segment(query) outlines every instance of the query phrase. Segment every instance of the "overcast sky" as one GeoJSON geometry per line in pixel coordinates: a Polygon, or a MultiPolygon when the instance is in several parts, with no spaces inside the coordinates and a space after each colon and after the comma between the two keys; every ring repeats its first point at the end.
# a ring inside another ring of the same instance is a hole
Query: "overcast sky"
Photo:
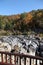
{"type": "Polygon", "coordinates": [[[19,14],[20,13],[32,11],[32,10],[43,9],[43,0],[0,0],[0,15],[6,15],[19,14]]]}

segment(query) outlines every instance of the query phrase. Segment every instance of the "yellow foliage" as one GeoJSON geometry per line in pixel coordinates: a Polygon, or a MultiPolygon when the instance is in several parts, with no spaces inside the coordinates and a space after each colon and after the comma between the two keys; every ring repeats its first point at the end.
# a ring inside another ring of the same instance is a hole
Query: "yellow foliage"
{"type": "Polygon", "coordinates": [[[37,13],[38,18],[39,17],[43,16],[42,15],[41,11],[40,13],[37,13]]]}

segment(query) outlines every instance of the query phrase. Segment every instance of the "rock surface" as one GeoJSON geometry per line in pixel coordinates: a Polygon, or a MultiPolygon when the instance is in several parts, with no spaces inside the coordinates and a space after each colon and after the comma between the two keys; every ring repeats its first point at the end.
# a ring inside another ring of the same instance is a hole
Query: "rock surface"
{"type": "MultiPolygon", "coordinates": [[[[6,51],[11,52],[11,50],[14,50],[18,51],[20,53],[24,53],[25,51],[25,54],[29,54],[28,53],[32,55],[33,55],[33,52],[35,56],[36,47],[40,44],[39,43],[38,38],[33,37],[35,36],[29,35],[31,36],[20,35],[17,35],[13,36],[1,36],[0,39],[0,51],[4,51],[8,52],[6,51]]],[[[43,45],[43,42],[41,42],[42,43],[43,45]]],[[[13,52],[14,52],[15,51],[13,51],[13,52]]]]}

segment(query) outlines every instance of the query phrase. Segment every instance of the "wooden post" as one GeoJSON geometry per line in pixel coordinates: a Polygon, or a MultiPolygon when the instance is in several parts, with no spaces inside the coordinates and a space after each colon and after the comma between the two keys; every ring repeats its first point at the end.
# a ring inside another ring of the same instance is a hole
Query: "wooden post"
{"type": "Polygon", "coordinates": [[[7,64],[7,53],[5,57],[6,62],[7,64]]]}
{"type": "Polygon", "coordinates": [[[26,56],[24,59],[24,65],[26,65],[26,56]]]}
{"type": "Polygon", "coordinates": [[[37,65],[37,58],[36,60],[36,65],[37,65]]]}
{"type": "Polygon", "coordinates": [[[16,56],[14,56],[14,61],[15,65],[16,65],[16,56]]]}
{"type": "Polygon", "coordinates": [[[19,63],[21,65],[21,58],[20,56],[19,63]]]}
{"type": "Polygon", "coordinates": [[[3,63],[3,54],[1,52],[1,59],[3,63]]]}
{"type": "Polygon", "coordinates": [[[31,57],[30,59],[30,65],[31,65],[31,57]]]}

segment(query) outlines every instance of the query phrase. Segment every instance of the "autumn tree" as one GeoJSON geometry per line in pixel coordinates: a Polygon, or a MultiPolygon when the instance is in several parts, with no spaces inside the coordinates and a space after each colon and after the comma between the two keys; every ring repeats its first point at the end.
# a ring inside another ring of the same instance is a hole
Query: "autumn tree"
{"type": "Polygon", "coordinates": [[[30,14],[32,13],[28,13],[24,19],[24,22],[27,24],[32,21],[32,17],[34,17],[30,14]]]}

